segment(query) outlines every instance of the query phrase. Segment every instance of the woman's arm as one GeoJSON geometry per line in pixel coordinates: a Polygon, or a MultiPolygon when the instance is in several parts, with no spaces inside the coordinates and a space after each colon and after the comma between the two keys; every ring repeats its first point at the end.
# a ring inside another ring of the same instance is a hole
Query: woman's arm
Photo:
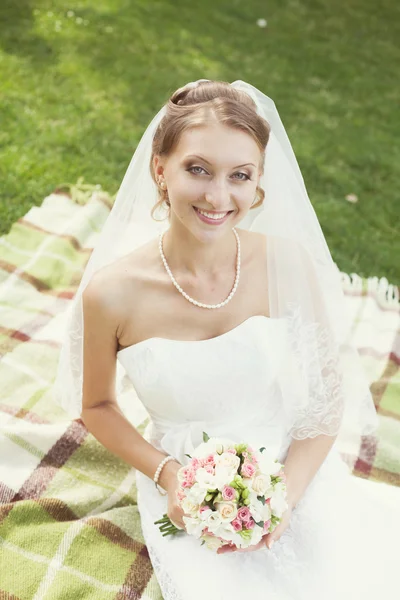
{"type": "MultiPolygon", "coordinates": [[[[152,479],[159,464],[165,455],[148,442],[143,437],[123,414],[117,402],[115,389],[116,375],[116,356],[121,319],[120,312],[123,290],[120,282],[104,282],[102,274],[96,274],[89,283],[82,295],[84,327],[83,389],[81,418],[90,432],[100,443],[117,456],[152,479]]],[[[167,490],[176,483],[176,474],[181,466],[177,461],[169,461],[162,470],[159,480],[160,486],[167,490]]]]}
{"type": "MultiPolygon", "coordinates": [[[[87,428],[100,443],[117,456],[152,479],[160,462],[166,455],[155,448],[152,444],[148,443],[124,415],[117,404],[113,402],[104,402],[99,405],[83,409],[81,417],[87,428]]],[[[159,480],[159,485],[166,490],[176,482],[176,474],[181,466],[177,461],[169,461],[162,469],[159,480]]]]}

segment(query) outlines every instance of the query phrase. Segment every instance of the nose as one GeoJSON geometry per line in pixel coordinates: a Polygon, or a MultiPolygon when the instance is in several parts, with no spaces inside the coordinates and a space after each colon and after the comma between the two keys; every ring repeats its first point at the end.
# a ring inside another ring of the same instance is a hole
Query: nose
{"type": "Polygon", "coordinates": [[[208,204],[213,208],[210,209],[218,212],[222,212],[227,211],[233,209],[229,191],[227,184],[224,182],[213,182],[208,190],[205,194],[205,199],[208,204]]]}

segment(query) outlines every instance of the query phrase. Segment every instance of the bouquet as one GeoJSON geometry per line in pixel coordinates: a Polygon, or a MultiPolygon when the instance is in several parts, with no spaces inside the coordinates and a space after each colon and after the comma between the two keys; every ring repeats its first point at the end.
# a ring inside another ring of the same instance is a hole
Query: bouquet
{"type": "MultiPolygon", "coordinates": [[[[178,471],[179,488],[176,493],[179,504],[185,514],[183,518],[187,533],[199,539],[209,548],[215,551],[224,544],[233,545],[239,548],[245,548],[259,543],[263,535],[272,532],[280,522],[283,514],[288,507],[286,500],[286,480],[283,470],[284,465],[273,459],[263,447],[257,450],[245,443],[236,444],[228,439],[212,438],[203,432],[203,443],[196,448],[192,456],[187,455],[191,462],[178,471]]],[[[161,519],[155,522],[164,536],[180,532],[166,515],[161,519]]]]}

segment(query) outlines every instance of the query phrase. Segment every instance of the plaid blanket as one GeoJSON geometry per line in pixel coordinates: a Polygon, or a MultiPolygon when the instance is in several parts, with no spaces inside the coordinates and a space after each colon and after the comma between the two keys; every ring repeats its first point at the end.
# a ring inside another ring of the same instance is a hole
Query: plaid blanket
{"type": "MultiPolygon", "coordinates": [[[[51,388],[55,375],[67,307],[73,297],[99,232],[112,206],[113,198],[96,186],[85,185],[81,179],[76,185],[63,186],[45,198],[41,206],[31,208],[0,240],[0,598],[13,600],[66,599],[120,600],[124,599],[161,600],[162,596],[143,540],[137,508],[134,469],[106,450],[88,431],[81,419],[71,420],[53,400],[51,388]]],[[[352,335],[365,367],[380,419],[379,435],[375,445],[368,444],[368,452],[361,450],[352,474],[358,477],[400,486],[400,392],[399,290],[384,278],[363,279],[357,275],[342,273],[342,282],[353,324],[352,335]]],[[[121,399],[121,406],[139,431],[143,431],[149,417],[128,384],[121,399]]]]}

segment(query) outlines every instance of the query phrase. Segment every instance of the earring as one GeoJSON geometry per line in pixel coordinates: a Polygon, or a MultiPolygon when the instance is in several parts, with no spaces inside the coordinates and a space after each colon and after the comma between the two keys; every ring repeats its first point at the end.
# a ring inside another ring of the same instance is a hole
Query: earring
{"type": "Polygon", "coordinates": [[[165,189],[166,185],[167,184],[163,181],[162,180],[159,184],[162,189],[165,189]]]}

